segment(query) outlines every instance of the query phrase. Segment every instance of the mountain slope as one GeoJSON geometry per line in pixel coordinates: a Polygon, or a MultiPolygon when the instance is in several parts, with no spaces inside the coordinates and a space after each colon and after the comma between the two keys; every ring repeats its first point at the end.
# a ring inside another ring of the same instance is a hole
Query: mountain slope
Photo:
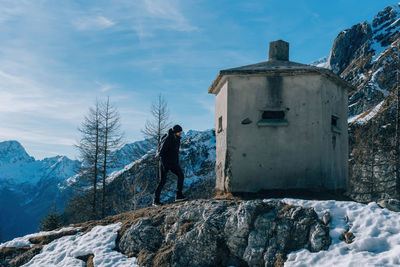
{"type": "Polygon", "coordinates": [[[63,156],[58,156],[41,160],[36,160],[32,157],[28,155],[22,145],[16,141],[0,142],[0,224],[1,238],[6,240],[18,235],[36,231],[38,226],[38,219],[43,217],[49,210],[52,201],[56,201],[57,207],[62,209],[66,199],[70,197],[68,191],[59,191],[59,184],[64,182],[68,178],[74,174],[80,163],[63,156]]]}
{"type": "MultiPolygon", "coordinates": [[[[13,237],[36,231],[38,226],[38,219],[42,218],[48,211],[53,201],[57,203],[57,209],[63,213],[66,202],[74,195],[73,186],[77,178],[77,172],[81,163],[62,156],[58,156],[41,160],[36,160],[27,154],[21,144],[16,141],[0,142],[0,211],[3,215],[0,219],[0,231],[2,240],[7,240],[13,237]]],[[[146,184],[146,193],[139,199],[135,199],[135,203],[141,206],[149,205],[151,201],[151,194],[157,180],[155,169],[150,167],[154,165],[153,148],[148,140],[143,140],[124,145],[121,149],[112,152],[112,156],[116,159],[115,165],[109,170],[107,193],[109,197],[108,208],[110,215],[129,210],[133,207],[132,198],[133,198],[132,183],[140,180],[146,184]],[[130,179],[124,179],[128,175],[130,179]]],[[[213,172],[215,157],[215,137],[212,130],[202,132],[190,130],[182,135],[181,157],[182,167],[185,171],[185,188],[192,187],[192,194],[201,194],[205,193],[196,186],[200,183],[209,186],[207,193],[213,190],[213,172]]],[[[169,176],[169,181],[163,194],[165,199],[172,197],[174,190],[172,185],[174,177],[169,176]]]]}
{"type": "Polygon", "coordinates": [[[358,201],[366,202],[379,199],[399,196],[396,191],[395,154],[396,109],[397,105],[396,98],[398,82],[400,31],[400,3],[382,9],[370,22],[364,21],[340,33],[334,41],[328,61],[327,67],[355,86],[356,90],[349,93],[349,166],[350,170],[349,185],[349,196],[358,201]]]}
{"type": "MultiPolygon", "coordinates": [[[[107,179],[108,184],[106,188],[106,215],[112,215],[151,205],[153,193],[158,183],[157,166],[157,161],[154,157],[154,149],[150,149],[140,158],[127,165],[122,169],[114,172],[109,175],[107,179]]],[[[197,131],[190,130],[182,135],[180,155],[180,164],[185,175],[184,186],[184,192],[188,198],[206,197],[210,196],[214,190],[215,182],[215,130],[197,131]]],[[[64,215],[67,223],[72,223],[81,222],[89,219],[90,208],[82,203],[87,203],[85,199],[90,193],[76,197],[71,205],[66,208],[64,215]]],[[[167,177],[167,182],[161,196],[163,202],[171,202],[175,196],[176,178],[171,172],[167,177]]]]}

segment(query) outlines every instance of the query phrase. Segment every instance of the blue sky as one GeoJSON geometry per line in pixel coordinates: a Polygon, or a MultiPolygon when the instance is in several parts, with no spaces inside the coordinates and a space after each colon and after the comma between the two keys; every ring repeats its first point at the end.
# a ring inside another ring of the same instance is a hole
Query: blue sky
{"type": "Polygon", "coordinates": [[[296,1],[172,0],[94,0],[90,1],[0,0],[0,140],[19,140],[29,153],[39,159],[60,154],[74,158],[78,155],[72,145],[80,138],[77,128],[96,98],[103,99],[108,96],[120,111],[126,143],[142,139],[140,131],[149,115],[149,106],[161,92],[168,102],[173,122],[182,125],[185,130],[191,129],[202,130],[214,127],[214,95],[207,95],[207,89],[219,70],[263,61],[267,59],[267,48],[270,41],[281,39],[290,42],[290,60],[303,63],[308,63],[329,54],[332,43],[339,32],[364,20],[371,21],[376,13],[397,1],[371,0],[358,1],[350,0],[326,1],[300,0],[296,1]]]}

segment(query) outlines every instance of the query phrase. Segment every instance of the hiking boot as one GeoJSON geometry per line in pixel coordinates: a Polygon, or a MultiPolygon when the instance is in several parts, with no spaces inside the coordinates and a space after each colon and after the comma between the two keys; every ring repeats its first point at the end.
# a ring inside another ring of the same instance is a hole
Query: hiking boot
{"type": "Polygon", "coordinates": [[[181,192],[177,192],[176,196],[175,201],[176,202],[186,201],[187,199],[181,192]]]}
{"type": "Polygon", "coordinates": [[[154,199],[152,205],[153,206],[161,206],[162,204],[159,199],[154,199]]]}

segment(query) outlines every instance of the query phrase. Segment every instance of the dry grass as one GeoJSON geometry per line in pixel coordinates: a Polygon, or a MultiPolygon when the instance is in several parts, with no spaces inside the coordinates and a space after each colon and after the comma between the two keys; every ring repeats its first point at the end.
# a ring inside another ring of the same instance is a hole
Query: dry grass
{"type": "Polygon", "coordinates": [[[220,199],[225,200],[223,199],[233,200],[237,201],[241,199],[237,196],[235,196],[231,193],[224,192],[220,191],[217,191],[215,195],[212,199],[220,199]]]}
{"type": "Polygon", "coordinates": [[[276,255],[276,259],[274,265],[274,267],[283,267],[285,262],[285,260],[286,260],[284,255],[280,253],[277,253],[276,255]]]}
{"type": "Polygon", "coordinates": [[[173,248],[171,247],[165,247],[167,248],[162,248],[162,249],[158,251],[155,257],[153,262],[153,266],[163,267],[166,266],[170,266],[170,264],[173,248]]]}
{"type": "Polygon", "coordinates": [[[5,247],[0,250],[0,258],[6,258],[8,257],[13,259],[9,263],[16,266],[19,266],[26,263],[36,255],[39,254],[44,245],[48,244],[54,240],[64,236],[70,235],[74,235],[80,231],[76,230],[67,231],[58,233],[35,237],[28,239],[35,246],[31,247],[30,246],[22,247],[5,247]]]}
{"type": "Polygon", "coordinates": [[[69,235],[74,235],[80,231],[78,230],[69,230],[71,231],[66,231],[54,234],[47,235],[30,238],[29,241],[33,244],[39,244],[44,245],[49,243],[58,238],[69,235]]]}
{"type": "Polygon", "coordinates": [[[183,223],[180,227],[178,232],[178,236],[181,236],[185,234],[190,231],[190,230],[194,228],[193,227],[194,223],[192,222],[187,222],[183,223]]]}
{"type": "Polygon", "coordinates": [[[288,204],[287,204],[280,210],[283,212],[287,211],[295,206],[288,204]]]}
{"type": "Polygon", "coordinates": [[[344,240],[347,244],[351,244],[354,240],[355,239],[355,235],[351,232],[349,231],[345,231],[345,232],[341,234],[339,238],[340,240],[344,240]]]}
{"type": "Polygon", "coordinates": [[[82,256],[78,256],[77,258],[85,262],[86,266],[87,267],[94,267],[94,261],[93,263],[94,254],[89,254],[82,256]]]}
{"type": "Polygon", "coordinates": [[[31,249],[31,247],[27,246],[23,247],[3,247],[0,251],[0,257],[3,258],[11,256],[16,254],[23,253],[31,249]]]}
{"type": "Polygon", "coordinates": [[[15,255],[11,261],[9,262],[11,266],[20,266],[30,261],[35,255],[39,254],[43,247],[43,246],[39,244],[40,245],[35,245],[31,248],[23,253],[19,255],[15,255]]]}

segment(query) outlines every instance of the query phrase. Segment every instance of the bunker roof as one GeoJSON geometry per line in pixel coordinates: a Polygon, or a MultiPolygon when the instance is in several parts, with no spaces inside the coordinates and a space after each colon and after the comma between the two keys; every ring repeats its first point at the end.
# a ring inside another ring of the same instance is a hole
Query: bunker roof
{"type": "Polygon", "coordinates": [[[256,75],[263,74],[267,75],[282,74],[292,75],[310,73],[316,73],[324,76],[336,83],[349,90],[355,89],[353,86],[331,71],[331,70],[310,65],[293,62],[288,60],[288,48],[289,44],[281,40],[270,43],[269,57],[268,61],[258,63],[229,69],[221,70],[208,89],[208,93],[217,94],[219,90],[219,83],[225,76],[234,75],[256,75]]]}

